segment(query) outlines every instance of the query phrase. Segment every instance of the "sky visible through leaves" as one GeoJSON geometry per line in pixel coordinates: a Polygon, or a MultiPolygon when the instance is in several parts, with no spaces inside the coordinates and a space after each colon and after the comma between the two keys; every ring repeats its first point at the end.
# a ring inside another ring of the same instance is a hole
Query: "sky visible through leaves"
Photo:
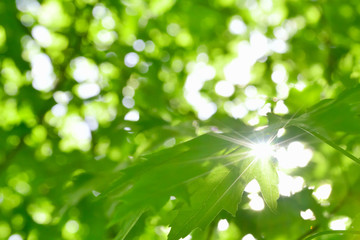
{"type": "Polygon", "coordinates": [[[358,1],[238,0],[184,1],[176,0],[73,0],[1,0],[0,8],[0,240],[84,239],[149,240],[164,240],[345,239],[360,239],[360,165],[360,5],[358,1]]]}

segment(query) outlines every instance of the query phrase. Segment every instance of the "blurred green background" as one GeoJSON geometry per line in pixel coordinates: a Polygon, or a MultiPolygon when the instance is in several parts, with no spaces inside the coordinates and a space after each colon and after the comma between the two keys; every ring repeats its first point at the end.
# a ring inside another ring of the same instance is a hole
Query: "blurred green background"
{"type": "MultiPolygon", "coordinates": [[[[1,0],[0,5],[0,145],[0,239],[18,240],[57,239],[115,239],[121,228],[121,220],[113,214],[118,201],[98,197],[119,174],[121,170],[141,160],[141,155],[167,148],[212,130],[235,131],[242,129],[251,129],[268,124],[267,113],[287,117],[306,112],[308,108],[326,98],[336,98],[343,90],[355,88],[360,78],[360,3],[355,0],[343,1],[227,0],[193,1],[183,0],[103,0],[1,0]]],[[[359,169],[352,161],[325,144],[294,129],[289,129],[287,138],[296,137],[296,141],[287,141],[281,150],[286,157],[303,156],[298,162],[282,166],[279,156],[279,177],[289,185],[279,185],[281,196],[277,213],[270,212],[254,188],[246,193],[237,216],[233,218],[225,212],[219,215],[203,234],[196,229],[191,239],[249,240],[254,239],[300,239],[307,234],[323,230],[359,229],[359,169]]],[[[356,155],[360,154],[359,134],[360,93],[355,91],[351,98],[329,110],[312,116],[313,126],[325,126],[324,134],[336,144],[356,155]]],[[[173,206],[166,205],[161,211],[143,214],[126,239],[165,239],[169,229],[166,217],[173,206]]],[[[340,239],[338,235],[332,238],[326,236],[322,239],[340,239]]]]}

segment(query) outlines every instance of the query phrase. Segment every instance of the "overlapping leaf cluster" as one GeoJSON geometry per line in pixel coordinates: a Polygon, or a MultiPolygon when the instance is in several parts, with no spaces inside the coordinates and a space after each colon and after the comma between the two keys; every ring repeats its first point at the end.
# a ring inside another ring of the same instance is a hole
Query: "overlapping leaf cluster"
{"type": "MultiPolygon", "coordinates": [[[[237,132],[230,134],[206,134],[192,140],[168,149],[163,150],[148,156],[143,164],[124,170],[123,175],[112,187],[112,193],[121,200],[117,211],[118,217],[127,216],[132,213],[138,214],[139,210],[145,211],[151,209],[157,211],[172,197],[181,198],[184,202],[176,211],[176,216],[172,221],[169,239],[178,239],[186,237],[193,230],[197,228],[205,229],[221,211],[225,210],[235,216],[245,187],[250,180],[255,179],[259,182],[262,194],[269,208],[275,213],[279,196],[277,185],[278,179],[274,164],[270,159],[257,159],[243,140],[251,145],[251,138],[258,142],[270,142],[271,135],[266,141],[263,137],[271,133],[276,134],[278,129],[295,127],[322,141],[359,164],[359,159],[346,150],[339,146],[331,140],[330,133],[343,132],[352,124],[352,129],[357,129],[359,120],[360,94],[360,87],[343,92],[337,99],[325,100],[299,116],[288,119],[270,115],[270,124],[267,129],[262,131],[247,132],[245,136],[237,132]],[[334,111],[343,114],[329,118],[334,111]]],[[[346,133],[356,136],[358,132],[354,131],[346,133]]]]}

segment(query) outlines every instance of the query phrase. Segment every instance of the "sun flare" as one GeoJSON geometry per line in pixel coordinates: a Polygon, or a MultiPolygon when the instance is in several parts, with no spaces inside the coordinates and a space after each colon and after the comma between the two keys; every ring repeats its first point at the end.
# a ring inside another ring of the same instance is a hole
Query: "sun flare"
{"type": "Polygon", "coordinates": [[[251,154],[257,159],[259,159],[263,160],[271,158],[274,154],[274,147],[269,143],[265,142],[261,142],[253,145],[251,150],[251,154]]]}

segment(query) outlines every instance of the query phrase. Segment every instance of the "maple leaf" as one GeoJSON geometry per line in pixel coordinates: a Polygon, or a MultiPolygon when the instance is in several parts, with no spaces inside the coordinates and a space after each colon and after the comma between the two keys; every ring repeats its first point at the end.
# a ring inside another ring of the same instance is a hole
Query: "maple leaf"
{"type": "Polygon", "coordinates": [[[265,201],[271,209],[275,209],[279,193],[277,187],[277,173],[270,159],[257,159],[251,152],[251,140],[244,140],[233,134],[205,134],[192,140],[147,156],[147,160],[143,163],[125,170],[122,177],[117,181],[112,190],[121,201],[116,212],[115,222],[123,216],[141,209],[150,209],[159,210],[173,195],[186,201],[178,210],[178,213],[171,225],[172,228],[168,239],[178,239],[187,235],[194,229],[199,228],[203,229],[223,210],[235,215],[244,190],[247,183],[254,179],[258,180],[265,201]]]}

